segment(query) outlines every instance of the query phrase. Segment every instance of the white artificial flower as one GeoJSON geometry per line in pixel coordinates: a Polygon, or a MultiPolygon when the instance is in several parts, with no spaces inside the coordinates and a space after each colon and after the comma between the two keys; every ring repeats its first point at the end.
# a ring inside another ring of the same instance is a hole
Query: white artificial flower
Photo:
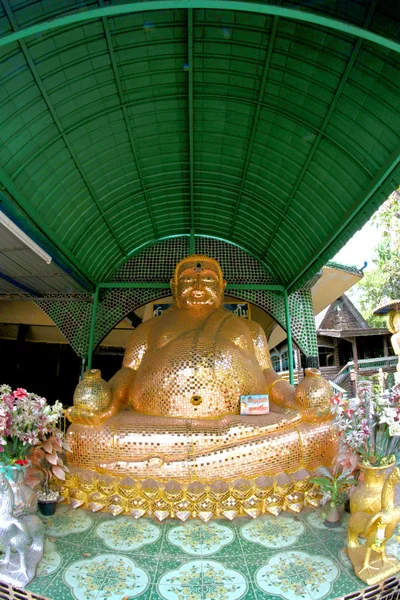
{"type": "Polygon", "coordinates": [[[389,435],[393,437],[394,436],[400,436],[400,422],[395,422],[389,426],[389,435]]]}

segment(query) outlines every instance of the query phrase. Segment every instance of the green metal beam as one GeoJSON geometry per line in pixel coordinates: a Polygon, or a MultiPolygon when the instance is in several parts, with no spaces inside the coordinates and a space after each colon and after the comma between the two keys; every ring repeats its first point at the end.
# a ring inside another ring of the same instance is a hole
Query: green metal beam
{"type": "Polygon", "coordinates": [[[53,237],[53,233],[43,219],[37,214],[33,212],[31,204],[0,165],[0,183],[8,193],[10,197],[6,194],[0,191],[0,209],[4,206],[6,214],[20,226],[22,230],[32,237],[49,252],[52,257],[59,266],[79,282],[81,279],[83,287],[90,290],[94,290],[94,283],[86,269],[64,245],[53,237]]]}
{"type": "Polygon", "coordinates": [[[120,15],[160,10],[189,9],[233,10],[237,11],[276,16],[316,25],[341,32],[346,35],[358,37],[400,53],[400,43],[381,35],[366,30],[350,23],[308,11],[261,3],[226,0],[158,0],[154,1],[140,1],[133,3],[109,6],[87,10],[77,9],[77,12],[61,17],[43,21],[2,37],[0,41],[0,47],[24,38],[54,29],[108,16],[114,17],[120,15]]]}
{"type": "Polygon", "coordinates": [[[293,385],[294,383],[294,371],[293,356],[292,339],[291,330],[290,313],[288,297],[288,293],[286,289],[283,293],[284,297],[285,313],[286,325],[286,329],[288,345],[289,374],[290,384],[293,385]]]}
{"type": "Polygon", "coordinates": [[[296,284],[303,276],[308,271],[315,271],[318,267],[318,262],[320,258],[336,241],[341,235],[349,223],[358,216],[372,196],[379,190],[379,187],[383,185],[392,174],[394,170],[400,163],[400,145],[390,157],[386,164],[381,168],[362,193],[356,200],[345,216],[343,222],[336,230],[333,236],[329,238],[318,252],[314,255],[312,259],[295,277],[288,288],[289,295],[297,289],[296,284]]]}
{"type": "MultiPolygon", "coordinates": [[[[273,243],[277,232],[280,228],[281,224],[285,217],[299,188],[318,149],[323,136],[330,122],[330,120],[342,95],[343,90],[347,82],[361,48],[362,40],[359,38],[356,42],[333,98],[330,104],[319,132],[315,140],[293,188],[282,212],[278,220],[275,225],[274,230],[263,252],[262,259],[267,260],[268,251],[273,243]]],[[[377,0],[374,0],[370,6],[363,25],[364,29],[369,26],[377,4],[377,0]]]]}
{"type": "MultiPolygon", "coordinates": [[[[107,220],[101,207],[97,199],[93,188],[89,182],[86,176],[75,152],[65,133],[61,122],[51,101],[27,46],[22,38],[18,40],[26,61],[28,64],[33,77],[53,119],[54,122],[75,164],[80,176],[85,184],[98,210],[104,221],[106,226],[110,232],[123,256],[126,256],[111,225],[107,220]]],[[[3,4],[10,23],[15,32],[20,31],[17,22],[7,0],[3,0],[3,4]]]]}
{"type": "Polygon", "coordinates": [[[270,67],[272,54],[278,25],[279,18],[276,15],[273,19],[265,61],[263,71],[261,78],[259,92],[255,109],[252,126],[242,173],[241,181],[231,222],[230,235],[232,236],[234,231],[236,219],[238,212],[246,179],[252,153],[255,138],[257,131],[264,95],[270,67]]]}
{"type": "Polygon", "coordinates": [[[94,341],[96,320],[98,303],[99,301],[99,293],[100,289],[97,285],[93,298],[93,304],[92,309],[90,329],[89,338],[88,359],[87,368],[90,370],[92,367],[92,359],[94,347],[94,341]]]}
{"type": "Polygon", "coordinates": [[[193,94],[193,78],[194,74],[193,53],[193,9],[188,9],[188,63],[188,124],[189,146],[190,199],[190,238],[191,248],[190,253],[193,254],[195,245],[194,240],[194,173],[194,117],[193,94]]]}
{"type": "MultiPolygon", "coordinates": [[[[155,237],[158,237],[158,233],[154,215],[150,202],[145,184],[144,183],[144,178],[139,157],[134,139],[132,128],[130,124],[127,108],[125,101],[123,89],[120,78],[112,40],[112,36],[110,30],[107,18],[103,16],[102,21],[104,30],[113,71],[120,101],[120,106],[122,110],[125,122],[138,176],[140,183],[155,237]]],[[[100,7],[104,7],[104,0],[99,0],[100,7]]]]}

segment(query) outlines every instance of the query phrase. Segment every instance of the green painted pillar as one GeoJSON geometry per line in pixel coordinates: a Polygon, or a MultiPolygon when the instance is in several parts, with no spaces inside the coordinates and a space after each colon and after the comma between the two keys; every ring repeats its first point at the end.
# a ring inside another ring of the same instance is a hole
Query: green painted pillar
{"type": "Polygon", "coordinates": [[[283,293],[284,294],[285,314],[286,322],[286,326],[288,346],[289,370],[290,384],[293,385],[294,383],[294,368],[293,359],[292,338],[291,334],[290,313],[289,308],[288,293],[286,289],[283,293]]]}

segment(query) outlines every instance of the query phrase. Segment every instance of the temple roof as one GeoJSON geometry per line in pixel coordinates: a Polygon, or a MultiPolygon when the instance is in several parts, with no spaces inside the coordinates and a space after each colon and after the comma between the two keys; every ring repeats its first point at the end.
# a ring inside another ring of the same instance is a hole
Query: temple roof
{"type": "Polygon", "coordinates": [[[0,6],[0,208],[54,259],[49,266],[30,251],[7,245],[0,229],[0,292],[53,290],[66,293],[93,290],[96,283],[108,280],[129,257],[165,238],[192,235],[224,240],[246,250],[264,264],[275,282],[293,292],[311,278],[367,220],[400,181],[400,14],[396,2],[385,0],[355,0],[312,3],[305,0],[244,2],[205,0],[130,2],[3,0],[0,6]]]}

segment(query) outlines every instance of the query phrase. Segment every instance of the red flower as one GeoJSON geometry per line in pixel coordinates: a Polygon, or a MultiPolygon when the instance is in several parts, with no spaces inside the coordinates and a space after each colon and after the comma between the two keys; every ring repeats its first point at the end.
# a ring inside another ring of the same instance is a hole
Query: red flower
{"type": "Polygon", "coordinates": [[[25,466],[29,464],[29,462],[30,461],[26,460],[18,459],[20,460],[16,460],[15,463],[16,464],[23,466],[25,466]]]}
{"type": "Polygon", "coordinates": [[[28,394],[26,390],[22,388],[17,388],[13,393],[14,397],[17,398],[24,398],[28,396],[28,394]]]}

